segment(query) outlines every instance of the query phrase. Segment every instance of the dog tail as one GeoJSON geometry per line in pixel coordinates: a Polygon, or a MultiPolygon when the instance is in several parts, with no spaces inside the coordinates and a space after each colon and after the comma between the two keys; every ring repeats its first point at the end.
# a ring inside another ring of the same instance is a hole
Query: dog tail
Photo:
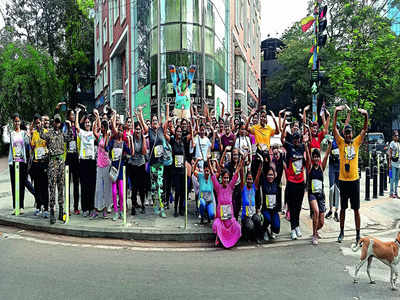
{"type": "Polygon", "coordinates": [[[363,238],[359,240],[358,243],[353,243],[351,246],[351,248],[353,252],[357,252],[363,245],[363,240],[364,242],[363,238]]]}

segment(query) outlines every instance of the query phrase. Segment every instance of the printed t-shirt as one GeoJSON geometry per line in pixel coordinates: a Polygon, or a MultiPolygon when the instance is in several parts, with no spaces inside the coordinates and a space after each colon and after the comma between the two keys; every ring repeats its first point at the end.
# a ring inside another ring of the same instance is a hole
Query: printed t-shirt
{"type": "Polygon", "coordinates": [[[339,180],[344,181],[354,181],[359,179],[358,168],[358,160],[359,148],[361,144],[362,140],[359,134],[350,144],[346,144],[344,140],[341,136],[337,136],[336,139],[340,154],[340,163],[339,180]],[[345,170],[345,165],[350,164],[350,170],[348,171],[345,170]]]}
{"type": "Polygon", "coordinates": [[[321,143],[325,136],[325,135],[324,131],[320,131],[316,137],[313,136],[311,139],[311,141],[310,145],[311,149],[316,149],[314,148],[320,149],[320,147],[321,143]]]}
{"type": "Polygon", "coordinates": [[[283,145],[286,150],[287,154],[287,164],[286,173],[288,181],[295,183],[300,183],[304,181],[304,156],[305,148],[303,144],[296,145],[286,142],[283,145]]]}
{"type": "Polygon", "coordinates": [[[95,139],[93,132],[89,131],[86,131],[81,129],[79,132],[80,144],[80,159],[95,159],[95,149],[94,145],[95,139]]]}
{"type": "MultiPolygon", "coordinates": [[[[35,130],[32,135],[32,138],[31,145],[33,149],[34,153],[34,160],[41,160],[46,158],[48,153],[47,144],[45,140],[41,139],[38,131],[36,130],[35,130]]],[[[44,129],[44,132],[47,132],[47,129],[44,129]]]]}
{"type": "Polygon", "coordinates": [[[268,146],[269,149],[270,147],[270,140],[273,135],[274,137],[275,131],[275,129],[274,129],[268,125],[265,127],[263,127],[259,124],[256,125],[252,127],[253,131],[254,129],[255,135],[256,144],[263,144],[268,146]]]}

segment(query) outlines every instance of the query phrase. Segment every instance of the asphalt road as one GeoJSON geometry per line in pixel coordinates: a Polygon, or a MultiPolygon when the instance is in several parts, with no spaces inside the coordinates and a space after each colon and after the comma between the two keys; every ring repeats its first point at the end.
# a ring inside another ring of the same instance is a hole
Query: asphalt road
{"type": "MultiPolygon", "coordinates": [[[[352,275],[360,253],[352,253],[349,247],[350,241],[340,245],[336,243],[325,243],[318,246],[293,244],[289,246],[269,248],[221,250],[206,249],[195,251],[134,251],[127,249],[116,249],[109,246],[96,245],[92,247],[75,244],[71,246],[67,240],[62,243],[44,240],[33,240],[3,235],[0,239],[0,299],[325,299],[400,299],[400,291],[391,291],[389,283],[389,268],[375,260],[372,266],[372,275],[377,281],[377,285],[369,285],[364,266],[361,272],[361,279],[358,285],[353,284],[352,275]]],[[[392,241],[393,233],[386,237],[392,241]]]]}

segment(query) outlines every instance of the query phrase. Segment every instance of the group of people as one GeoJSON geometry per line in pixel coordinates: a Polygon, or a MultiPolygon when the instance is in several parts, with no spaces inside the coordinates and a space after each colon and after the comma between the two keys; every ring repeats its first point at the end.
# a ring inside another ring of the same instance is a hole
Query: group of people
{"type": "Polygon", "coordinates": [[[320,237],[319,230],[323,227],[325,218],[334,217],[340,224],[339,242],[343,241],[345,213],[349,200],[355,215],[356,229],[356,239],[360,239],[358,152],[367,130],[368,116],[366,110],[358,110],[365,118],[364,129],[354,139],[349,110],[344,128],[340,128],[337,123],[337,116],[346,106],[335,107],[332,127],[333,137],[329,139],[330,113],[322,108],[321,115],[322,123],[307,121],[308,106],[304,109],[301,121],[289,121],[290,112],[281,110],[276,118],[272,111],[267,112],[263,107],[236,118],[224,113],[218,118],[206,105],[201,113],[192,108],[189,120],[171,116],[167,103],[163,122],[154,114],[150,120],[144,120],[141,107],[125,119],[107,106],[101,114],[95,109],[91,115],[81,106],[73,110],[67,110],[64,117],[60,115],[63,103],[58,103],[52,123],[48,116],[34,115],[33,122],[24,127],[18,113],[13,116],[13,127],[3,132],[3,140],[10,144],[9,163],[14,209],[15,205],[15,163],[19,163],[20,208],[23,214],[25,185],[29,183],[28,174],[33,181],[35,201],[35,215],[49,218],[52,225],[56,222],[55,212],[56,188],[58,196],[58,218],[62,221],[64,212],[64,169],[68,164],[73,184],[73,213],[94,219],[99,217],[108,218],[108,208],[113,207],[112,220],[116,221],[121,218],[124,202],[123,165],[127,171],[126,186],[131,190],[132,216],[138,208],[142,214],[146,213],[145,202],[152,204],[154,213],[165,219],[172,198],[174,203],[174,217],[184,216],[185,198],[193,188],[200,222],[211,224],[216,236],[216,243],[228,248],[234,246],[240,237],[260,243],[277,237],[280,232],[280,212],[286,215],[291,227],[290,237],[294,240],[302,236],[299,219],[305,192],[307,192],[313,225],[312,243],[316,245],[320,237]],[[329,165],[329,211],[325,216],[324,170],[329,165]],[[321,155],[321,143],[325,138],[329,143],[323,159],[321,155]],[[271,144],[271,137],[281,133],[281,144],[271,144]],[[286,180],[286,188],[282,194],[283,173],[286,180]],[[340,200],[340,220],[337,214],[340,200]]]}

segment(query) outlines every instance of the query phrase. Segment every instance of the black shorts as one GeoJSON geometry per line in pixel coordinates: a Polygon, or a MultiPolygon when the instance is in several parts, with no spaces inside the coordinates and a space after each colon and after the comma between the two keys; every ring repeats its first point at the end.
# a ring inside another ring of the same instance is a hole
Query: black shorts
{"type": "Polygon", "coordinates": [[[351,208],[351,209],[355,210],[359,210],[360,208],[360,185],[359,180],[351,181],[343,181],[339,180],[340,200],[341,209],[347,209],[348,207],[348,200],[350,200],[351,208]]]}
{"type": "Polygon", "coordinates": [[[316,194],[310,193],[308,194],[309,202],[310,202],[314,200],[318,201],[317,202],[318,208],[320,213],[325,213],[326,209],[325,202],[325,197],[324,193],[320,194],[316,194]]]}

